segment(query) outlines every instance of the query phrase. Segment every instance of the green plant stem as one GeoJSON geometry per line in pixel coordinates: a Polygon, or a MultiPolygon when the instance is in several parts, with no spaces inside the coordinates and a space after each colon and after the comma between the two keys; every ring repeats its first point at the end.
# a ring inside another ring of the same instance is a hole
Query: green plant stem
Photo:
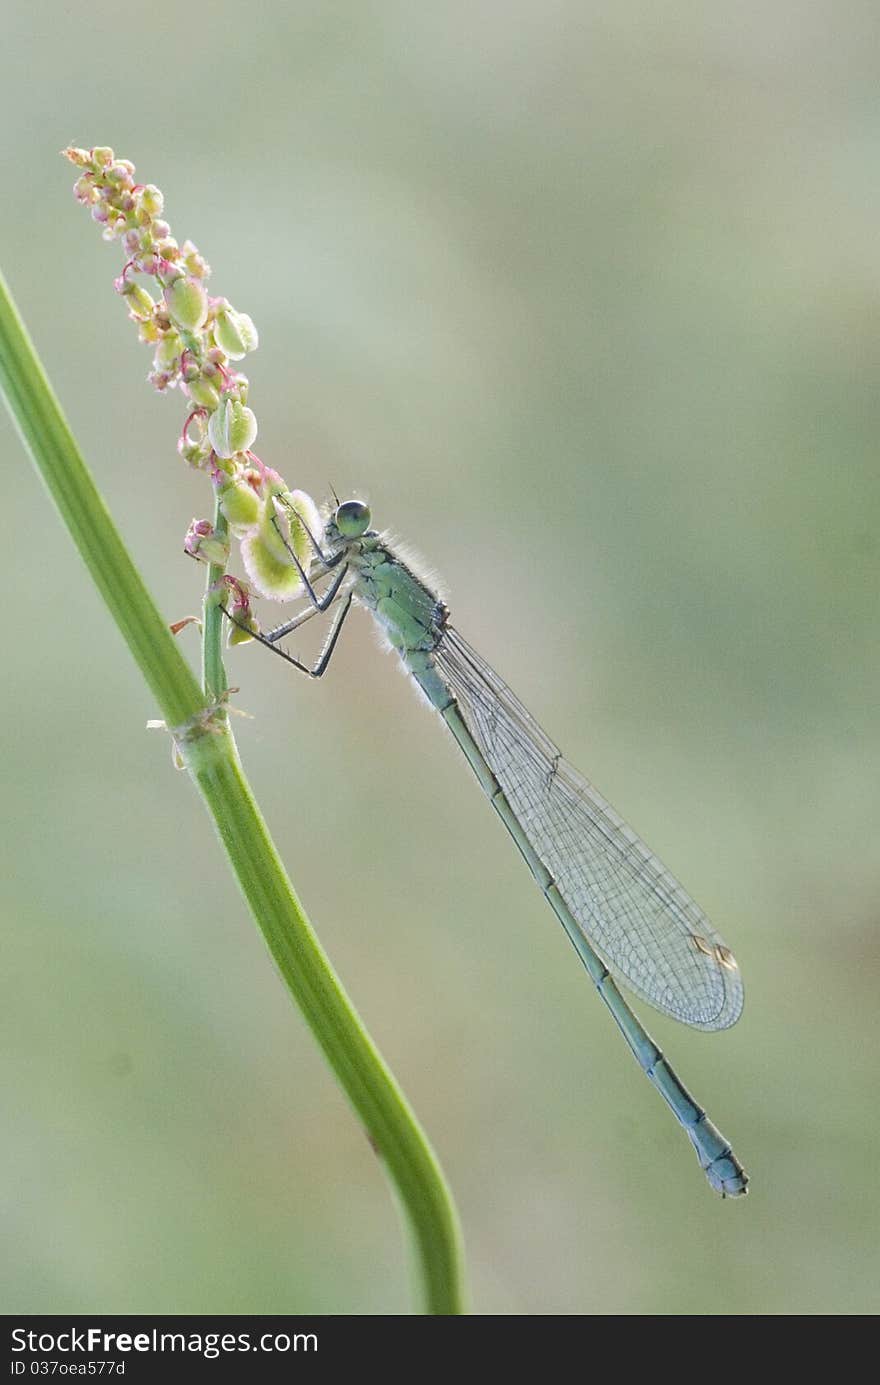
{"type": "Polygon", "coordinates": [[[179,750],[212,813],[242,891],[258,921],[275,962],[363,1122],[374,1147],[386,1163],[411,1219],[424,1279],[424,1290],[429,1312],[447,1314],[463,1312],[460,1284],[460,1243],[456,1217],[438,1163],[393,1076],[387,1068],[336,977],[288,879],[243,774],[228,727],[211,737],[199,736],[179,750]]]}
{"type": "Polygon", "coordinates": [[[386,1165],[400,1196],[416,1246],[425,1313],[454,1314],[463,1312],[461,1241],[454,1206],[434,1154],[398,1086],[369,1037],[329,963],[287,877],[241,769],[232,733],[216,700],[225,687],[220,649],[221,619],[215,605],[206,603],[204,670],[208,697],[202,692],[136,570],[88,470],[0,274],[0,379],[13,419],[51,497],[160,706],[181,755],[212,816],[241,889],[279,969],[386,1165]]]}
{"type": "MultiPolygon", "coordinates": [[[[222,639],[223,617],[214,589],[224,574],[225,566],[212,564],[208,568],[203,609],[202,650],[202,677],[205,696],[213,701],[221,698],[228,686],[222,655],[222,639]]],[[[219,503],[219,498],[215,498],[215,508],[213,526],[217,538],[226,538],[228,534],[228,525],[219,503]]]]}

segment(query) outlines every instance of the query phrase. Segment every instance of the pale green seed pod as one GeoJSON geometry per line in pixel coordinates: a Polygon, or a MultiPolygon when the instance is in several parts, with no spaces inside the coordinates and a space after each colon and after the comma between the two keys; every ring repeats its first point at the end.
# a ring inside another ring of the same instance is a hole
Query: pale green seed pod
{"type": "Polygon", "coordinates": [[[214,327],[214,339],[230,359],[235,360],[243,358],[247,353],[256,349],[258,345],[258,333],[253,321],[247,314],[240,313],[228,306],[218,312],[214,327]]]}
{"type": "Polygon", "coordinates": [[[186,389],[189,396],[195,403],[209,410],[216,410],[220,402],[220,396],[217,388],[201,376],[196,379],[187,382],[186,389]]]}
{"type": "MultiPolygon", "coordinates": [[[[182,275],[165,288],[164,297],[169,314],[178,326],[188,331],[197,331],[204,325],[208,311],[207,293],[203,285],[197,280],[182,275]]],[[[159,252],[165,253],[160,245],[159,252]]]]}
{"type": "Polygon", "coordinates": [[[155,302],[149,293],[140,284],[133,283],[126,290],[124,295],[129,311],[134,318],[140,321],[146,321],[151,317],[155,307],[155,302]]]}
{"type": "Polygon", "coordinates": [[[251,532],[241,540],[241,550],[242,560],[250,582],[254,588],[261,596],[278,601],[288,601],[302,592],[302,586],[298,573],[286,552],[284,561],[277,556],[277,546],[262,528],[251,532]]]}
{"type": "Polygon", "coordinates": [[[300,565],[308,576],[314,557],[314,550],[299,515],[318,542],[321,535],[321,518],[313,500],[303,491],[289,491],[279,479],[264,502],[259,526],[241,540],[242,559],[253,585],[264,597],[284,602],[302,593],[301,577],[288,548],[292,548],[300,565]]]}
{"type": "Polygon", "coordinates": [[[301,490],[293,490],[285,493],[283,498],[295,513],[292,517],[292,522],[295,529],[294,548],[301,561],[307,558],[309,563],[314,555],[310,539],[296,516],[299,516],[315,539],[321,541],[323,525],[319,509],[310,495],[301,490]]]}
{"type": "Polygon", "coordinates": [[[250,449],[256,439],[258,429],[255,414],[238,400],[227,398],[211,416],[208,422],[208,434],[212,447],[219,457],[227,459],[250,449]]]}
{"type": "Polygon", "coordinates": [[[249,532],[259,523],[261,507],[260,497],[246,480],[240,479],[221,486],[217,491],[220,507],[234,533],[249,532]]]}

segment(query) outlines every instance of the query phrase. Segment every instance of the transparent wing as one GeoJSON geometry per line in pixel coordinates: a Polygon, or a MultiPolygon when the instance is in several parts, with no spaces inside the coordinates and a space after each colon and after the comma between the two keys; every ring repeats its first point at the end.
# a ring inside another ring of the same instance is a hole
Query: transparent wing
{"type": "Polygon", "coordinates": [[[737,1020],[743,1008],[743,985],[734,957],[693,900],[595,789],[570,765],[506,685],[452,627],[446,628],[433,656],[438,671],[449,684],[469,730],[496,777],[528,839],[553,878],[580,928],[611,970],[636,995],[685,1024],[708,1030],[725,1029],[737,1020]]]}

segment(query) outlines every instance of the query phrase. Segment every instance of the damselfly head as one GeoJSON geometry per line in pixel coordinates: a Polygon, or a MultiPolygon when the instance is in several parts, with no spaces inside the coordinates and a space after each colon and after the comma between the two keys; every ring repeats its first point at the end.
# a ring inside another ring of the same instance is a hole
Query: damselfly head
{"type": "Polygon", "coordinates": [[[338,505],[334,517],[334,523],[341,537],[345,539],[353,539],[361,537],[368,530],[371,520],[371,515],[369,507],[361,501],[349,500],[338,505]]]}

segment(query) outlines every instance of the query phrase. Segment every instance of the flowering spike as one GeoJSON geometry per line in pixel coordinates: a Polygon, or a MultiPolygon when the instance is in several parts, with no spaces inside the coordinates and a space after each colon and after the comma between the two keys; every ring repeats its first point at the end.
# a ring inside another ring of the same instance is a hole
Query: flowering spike
{"type": "MultiPolygon", "coordinates": [[[[286,600],[302,592],[299,567],[308,572],[314,554],[305,527],[319,534],[320,518],[312,500],[303,491],[291,491],[280,474],[252,454],[258,422],[248,403],[249,379],[232,365],[258,347],[258,332],[251,318],[221,297],[208,296],[211,268],[191,239],[180,242],[172,235],[160,189],[151,183],[136,183],[134,165],[105,145],[86,149],[71,146],[63,152],[77,170],[74,196],[89,211],[106,240],[119,240],[127,260],[115,283],[141,338],[154,352],[148,379],[162,393],[180,384],[190,410],[176,446],[186,463],[211,474],[222,514],[241,547],[243,562],[257,592],[274,600],[286,600]],[[145,288],[141,278],[154,281],[145,288]]],[[[230,542],[205,519],[191,524],[184,544],[187,554],[216,565],[227,563],[230,542]]],[[[258,631],[246,584],[230,576],[223,587],[239,625],[230,629],[230,643],[242,642],[258,631]]]]}

